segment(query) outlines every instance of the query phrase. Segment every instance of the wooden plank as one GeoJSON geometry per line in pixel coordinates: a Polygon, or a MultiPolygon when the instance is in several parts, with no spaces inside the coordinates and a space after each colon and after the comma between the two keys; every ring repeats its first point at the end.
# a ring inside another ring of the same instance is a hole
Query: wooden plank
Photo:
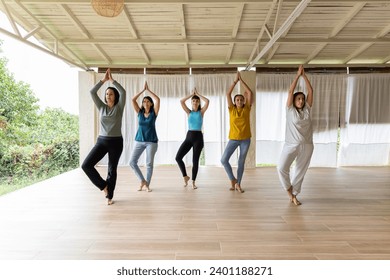
{"type": "MultiPolygon", "coordinates": [[[[228,190],[229,182],[222,167],[200,167],[196,190],[183,187],[178,166],[155,166],[151,193],[137,191],[138,181],[129,167],[120,167],[113,206],[107,206],[103,194],[94,187],[80,169],[75,170],[0,197],[0,211],[8,215],[0,215],[0,259],[77,259],[223,259],[390,259],[390,167],[310,168],[306,176],[300,198],[303,204],[297,207],[289,202],[287,194],[281,189],[275,168],[269,167],[245,171],[243,187],[247,191],[242,194],[228,190]]],[[[98,167],[103,175],[106,171],[106,167],[98,167]]]]}

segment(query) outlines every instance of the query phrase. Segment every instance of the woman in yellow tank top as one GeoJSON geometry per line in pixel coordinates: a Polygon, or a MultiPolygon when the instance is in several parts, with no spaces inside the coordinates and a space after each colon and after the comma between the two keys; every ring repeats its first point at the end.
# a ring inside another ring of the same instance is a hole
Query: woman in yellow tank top
{"type": "Polygon", "coordinates": [[[237,190],[242,194],[244,191],[241,187],[241,182],[243,175],[246,156],[249,149],[251,136],[250,125],[250,112],[253,101],[253,93],[247,85],[242,79],[240,74],[238,71],[236,78],[226,94],[228,104],[230,123],[229,140],[221,159],[221,162],[231,182],[231,191],[237,190]],[[237,171],[237,177],[234,176],[229,160],[233,153],[239,146],[240,152],[237,171]],[[231,95],[235,86],[239,81],[241,82],[245,89],[244,95],[238,94],[232,99],[231,95]]]}

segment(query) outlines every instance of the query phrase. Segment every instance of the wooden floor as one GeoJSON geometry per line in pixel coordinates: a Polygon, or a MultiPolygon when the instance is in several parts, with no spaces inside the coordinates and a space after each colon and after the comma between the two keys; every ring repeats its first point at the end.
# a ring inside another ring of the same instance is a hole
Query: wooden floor
{"type": "MultiPolygon", "coordinates": [[[[289,203],[287,195],[280,187],[275,168],[258,168],[245,171],[243,185],[246,192],[242,194],[230,191],[226,174],[221,167],[201,167],[198,178],[199,189],[183,188],[178,166],[157,166],[155,170],[152,185],[153,192],[136,192],[138,182],[129,167],[120,167],[114,206],[107,206],[102,192],[95,188],[80,169],[75,170],[15,192],[0,197],[0,260],[37,259],[45,260],[136,259],[140,260],[179,259],[205,260],[210,259],[260,259],[275,260],[298,259],[302,260],[323,259],[381,259],[390,260],[390,167],[318,168],[309,169],[304,182],[302,193],[299,197],[303,204],[299,207],[289,203]]],[[[99,169],[105,174],[105,168],[99,169]]]]}

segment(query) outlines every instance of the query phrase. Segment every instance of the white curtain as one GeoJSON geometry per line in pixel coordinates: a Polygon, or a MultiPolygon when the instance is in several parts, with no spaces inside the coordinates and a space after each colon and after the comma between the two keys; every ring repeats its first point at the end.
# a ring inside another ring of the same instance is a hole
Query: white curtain
{"type": "MultiPolygon", "coordinates": [[[[390,158],[390,74],[351,75],[343,74],[307,74],[314,91],[314,99],[312,115],[314,133],[313,137],[315,148],[310,166],[333,167],[351,165],[389,165],[390,158]]],[[[180,99],[187,95],[196,87],[199,92],[210,100],[210,106],[205,114],[203,127],[205,146],[201,164],[220,166],[220,160],[228,139],[229,119],[226,99],[225,95],[236,74],[187,75],[139,75],[115,74],[115,78],[128,91],[122,127],[124,139],[124,148],[119,165],[128,165],[134,142],[135,133],[137,129],[137,117],[131,105],[131,98],[143,88],[144,82],[148,81],[149,87],[161,98],[161,107],[156,123],[159,145],[155,160],[155,165],[168,164],[176,165],[175,156],[179,147],[185,138],[187,130],[187,117],[180,105],[180,99]]],[[[296,74],[257,74],[256,103],[256,163],[277,165],[285,137],[285,106],[289,87],[296,74]]],[[[296,89],[305,91],[305,82],[301,78],[296,89]]],[[[191,165],[192,157],[191,151],[185,158],[187,165],[191,165]]],[[[237,155],[231,158],[231,162],[234,166],[237,161],[237,155]]],[[[140,166],[144,163],[145,158],[140,158],[140,166]]],[[[98,93],[103,96],[105,87],[98,93]]],[[[108,159],[104,158],[101,163],[106,164],[108,159]]],[[[98,74],[97,79],[103,78],[103,74],[98,74]]],[[[237,85],[235,93],[240,89],[237,85]]]]}
{"type": "MultiPolygon", "coordinates": [[[[257,81],[256,116],[257,126],[256,141],[257,145],[256,154],[256,160],[257,164],[277,164],[284,142],[285,137],[286,111],[286,103],[288,90],[296,74],[257,74],[257,81]]],[[[313,87],[314,97],[314,101],[312,111],[312,117],[314,134],[313,139],[315,147],[311,162],[311,166],[337,166],[337,143],[339,120],[340,103],[343,97],[346,88],[344,75],[307,74],[313,87]]],[[[296,91],[301,91],[306,92],[304,80],[300,79],[297,85],[296,91]]]]}
{"type": "Polygon", "coordinates": [[[345,121],[341,127],[339,166],[364,165],[388,165],[390,162],[390,74],[357,74],[348,76],[348,85],[346,102],[345,121]]]}
{"type": "MultiPolygon", "coordinates": [[[[157,135],[159,139],[157,152],[155,158],[155,165],[170,164],[176,164],[175,157],[178,150],[181,144],[184,140],[188,129],[187,124],[187,116],[180,104],[180,99],[190,94],[195,86],[199,92],[210,100],[209,108],[206,112],[204,117],[203,128],[205,145],[202,163],[206,165],[220,165],[220,159],[227,141],[229,123],[226,98],[225,95],[228,89],[235,77],[235,74],[189,75],[135,75],[115,74],[114,77],[127,91],[127,98],[122,127],[122,131],[124,139],[124,149],[119,164],[128,166],[133,147],[135,135],[138,125],[137,117],[132,106],[131,100],[134,95],[143,89],[145,81],[147,81],[150,89],[160,97],[160,109],[156,124],[157,135]]],[[[191,166],[192,160],[192,151],[190,151],[184,159],[187,164],[191,166]]],[[[145,153],[140,159],[139,164],[143,165],[145,161],[145,153]]],[[[102,98],[105,88],[103,86],[99,93],[102,98]]],[[[107,164],[107,156],[101,162],[101,164],[107,164]]],[[[104,74],[98,74],[98,79],[102,78],[104,74]]],[[[237,161],[236,158],[232,157],[233,164],[237,161]]],[[[137,101],[141,103],[141,96],[137,101]]],[[[191,106],[189,100],[186,105],[191,106]]],[[[238,86],[235,90],[239,90],[238,86]]]]}

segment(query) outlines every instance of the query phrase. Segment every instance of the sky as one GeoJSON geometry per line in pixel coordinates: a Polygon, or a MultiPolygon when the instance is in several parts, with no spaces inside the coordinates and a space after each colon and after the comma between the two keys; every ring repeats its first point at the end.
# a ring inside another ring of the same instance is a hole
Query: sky
{"type": "MultiPolygon", "coordinates": [[[[13,74],[16,81],[22,81],[30,85],[30,87],[39,100],[39,104],[42,109],[49,107],[52,108],[61,108],[65,111],[75,115],[79,115],[78,90],[78,72],[84,70],[70,65],[55,57],[38,50],[10,37],[0,32],[0,41],[2,41],[0,56],[8,59],[7,68],[13,74]]],[[[1,11],[0,14],[0,27],[9,31],[13,30],[7,25],[8,20],[1,11]]]]}

